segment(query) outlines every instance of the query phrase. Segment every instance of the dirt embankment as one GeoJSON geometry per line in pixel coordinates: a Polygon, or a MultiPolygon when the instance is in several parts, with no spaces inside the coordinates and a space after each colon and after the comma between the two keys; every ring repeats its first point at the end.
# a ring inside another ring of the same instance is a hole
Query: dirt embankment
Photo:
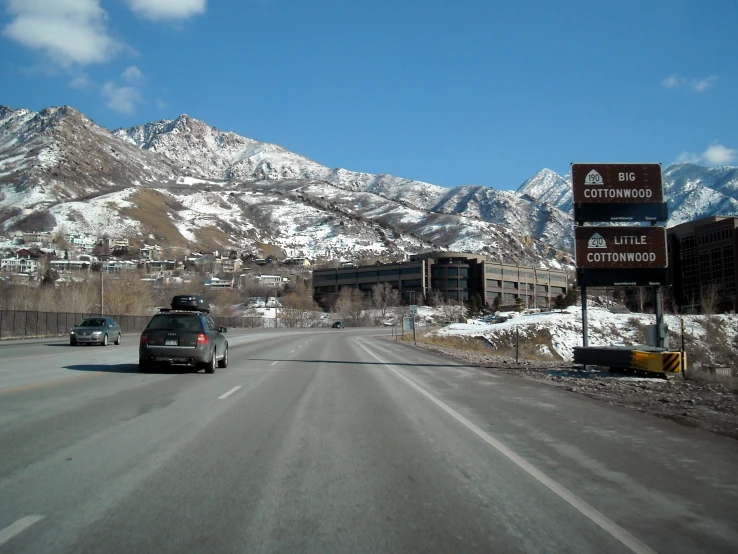
{"type": "Polygon", "coordinates": [[[642,378],[617,374],[595,368],[587,371],[565,362],[519,360],[518,364],[512,359],[428,344],[418,342],[417,347],[433,351],[451,358],[495,372],[502,372],[542,382],[618,406],[625,407],[674,421],[681,424],[714,432],[738,440],[738,378],[720,378],[702,373],[696,374],[685,380],[681,374],[668,378],[642,378]]]}

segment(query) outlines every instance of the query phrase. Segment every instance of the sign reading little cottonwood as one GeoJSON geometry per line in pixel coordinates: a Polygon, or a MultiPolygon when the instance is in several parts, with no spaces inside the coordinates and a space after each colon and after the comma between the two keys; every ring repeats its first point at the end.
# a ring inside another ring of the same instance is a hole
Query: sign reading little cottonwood
{"type": "Polygon", "coordinates": [[[573,203],[578,204],[628,204],[663,203],[663,191],[661,165],[657,163],[645,164],[596,164],[572,163],[573,203]]]}
{"type": "Polygon", "coordinates": [[[576,264],[578,268],[605,268],[609,269],[624,268],[667,268],[666,230],[662,227],[581,227],[575,227],[575,246],[576,264]]]}

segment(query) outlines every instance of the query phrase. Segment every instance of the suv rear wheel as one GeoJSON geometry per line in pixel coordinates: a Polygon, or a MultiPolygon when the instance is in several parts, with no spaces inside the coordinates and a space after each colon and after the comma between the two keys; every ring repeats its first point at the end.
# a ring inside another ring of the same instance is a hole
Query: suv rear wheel
{"type": "Polygon", "coordinates": [[[228,364],[228,348],[227,346],[224,355],[222,359],[218,361],[218,367],[221,368],[226,368],[228,364]]]}
{"type": "Polygon", "coordinates": [[[212,374],[215,372],[216,362],[216,351],[214,350],[211,358],[209,362],[206,362],[205,367],[205,373],[212,374]]]}

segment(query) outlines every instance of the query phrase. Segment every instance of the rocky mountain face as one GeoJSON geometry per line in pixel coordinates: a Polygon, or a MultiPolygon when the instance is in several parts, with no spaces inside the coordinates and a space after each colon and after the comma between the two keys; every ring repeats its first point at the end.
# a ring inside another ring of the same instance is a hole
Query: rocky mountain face
{"type": "MultiPolygon", "coordinates": [[[[663,172],[663,189],[669,212],[668,228],[681,223],[716,215],[738,215],[738,168],[730,166],[708,168],[691,164],[676,164],[666,168],[663,172]]],[[[571,175],[561,176],[548,169],[544,169],[520,186],[516,193],[533,201],[548,203],[569,214],[573,212],[571,175]]]]}

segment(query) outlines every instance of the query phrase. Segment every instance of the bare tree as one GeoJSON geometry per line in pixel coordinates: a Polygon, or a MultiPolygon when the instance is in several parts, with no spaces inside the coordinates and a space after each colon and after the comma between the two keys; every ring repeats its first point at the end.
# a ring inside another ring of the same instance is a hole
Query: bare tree
{"type": "Polygon", "coordinates": [[[700,289],[700,300],[701,310],[708,320],[711,320],[713,316],[717,313],[720,297],[719,288],[717,283],[704,284],[700,289]]]}
{"type": "Polygon", "coordinates": [[[281,298],[282,306],[280,309],[280,318],[285,326],[292,327],[311,327],[316,325],[319,320],[319,308],[312,298],[306,295],[300,295],[296,293],[291,293],[281,298]]]}
{"type": "Polygon", "coordinates": [[[106,280],[104,288],[104,299],[106,312],[113,314],[138,315],[145,314],[147,309],[152,307],[154,299],[151,286],[148,282],[142,281],[143,273],[134,270],[122,273],[119,277],[106,280]]]}
{"type": "Polygon", "coordinates": [[[375,308],[380,312],[382,319],[385,318],[389,308],[399,305],[399,291],[393,288],[390,284],[386,282],[372,286],[372,301],[375,308]]]}
{"type": "Polygon", "coordinates": [[[366,301],[364,295],[360,290],[352,288],[345,288],[340,291],[337,299],[335,311],[341,315],[344,319],[349,319],[355,326],[360,324],[366,305],[366,301]]]}

